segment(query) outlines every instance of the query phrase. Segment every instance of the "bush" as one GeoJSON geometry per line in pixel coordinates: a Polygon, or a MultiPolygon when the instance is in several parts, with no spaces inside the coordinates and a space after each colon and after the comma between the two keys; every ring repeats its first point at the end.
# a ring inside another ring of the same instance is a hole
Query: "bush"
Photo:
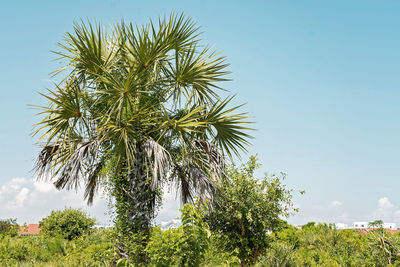
{"type": "Polygon", "coordinates": [[[179,240],[182,236],[182,230],[178,228],[179,229],[170,229],[163,231],[158,227],[153,228],[149,242],[146,249],[151,260],[151,263],[157,266],[164,267],[171,266],[177,262],[177,256],[179,240]]]}
{"type": "Polygon", "coordinates": [[[0,240],[0,266],[52,266],[56,267],[71,266],[110,266],[116,257],[111,240],[106,232],[101,230],[96,230],[89,235],[84,235],[71,241],[58,237],[51,237],[42,235],[36,236],[6,236],[0,240]]]}
{"type": "Polygon", "coordinates": [[[146,249],[150,258],[152,266],[171,266],[175,265],[182,266],[199,266],[201,262],[204,258],[209,244],[209,240],[211,233],[208,226],[203,219],[203,210],[198,210],[191,204],[185,204],[181,210],[181,214],[182,226],[177,229],[171,229],[164,231],[160,230],[158,227],[153,229],[148,245],[146,249]]]}
{"type": "Polygon", "coordinates": [[[400,256],[398,252],[400,248],[400,235],[388,233],[382,229],[378,229],[364,234],[352,229],[338,230],[333,225],[323,224],[308,223],[300,230],[288,225],[284,228],[272,234],[272,240],[265,252],[259,259],[258,266],[349,266],[366,267],[373,266],[377,267],[390,266],[400,266],[400,256]]]}
{"type": "Polygon", "coordinates": [[[40,221],[41,234],[48,236],[60,236],[66,239],[71,240],[89,232],[91,228],[95,223],[95,219],[88,217],[86,213],[77,209],[67,208],[62,211],[52,211],[50,215],[40,221]]]}
{"type": "Polygon", "coordinates": [[[263,267],[261,266],[278,267],[289,267],[296,266],[295,260],[294,257],[294,246],[292,245],[287,244],[283,242],[276,242],[272,243],[266,254],[260,258],[256,266],[263,267]]]}
{"type": "Polygon", "coordinates": [[[261,166],[257,162],[256,157],[252,156],[247,164],[239,168],[232,166],[226,170],[228,178],[222,182],[221,186],[216,195],[213,204],[213,208],[206,218],[211,230],[221,234],[220,248],[226,251],[238,251],[237,255],[243,264],[252,264],[268,245],[270,239],[268,233],[278,228],[282,223],[280,217],[288,215],[289,209],[292,205],[291,198],[291,191],[286,189],[280,182],[285,177],[284,173],[280,176],[265,176],[261,179],[254,178],[254,171],[261,166]]]}

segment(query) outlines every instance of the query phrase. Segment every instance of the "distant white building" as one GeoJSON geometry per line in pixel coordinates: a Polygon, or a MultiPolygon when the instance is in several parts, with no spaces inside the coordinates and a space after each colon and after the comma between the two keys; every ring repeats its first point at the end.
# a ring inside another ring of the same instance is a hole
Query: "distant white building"
{"type": "MultiPolygon", "coordinates": [[[[380,228],[375,226],[374,227],[370,226],[368,222],[354,222],[353,224],[353,228],[358,229],[376,228],[380,228]]],[[[383,223],[382,226],[382,228],[386,229],[390,229],[394,230],[398,228],[397,227],[396,223],[383,223]]]]}
{"type": "Polygon", "coordinates": [[[335,228],[338,229],[348,229],[348,225],[343,223],[335,223],[335,228]]]}
{"type": "Polygon", "coordinates": [[[398,229],[396,227],[396,223],[383,223],[383,228],[388,229],[398,229]]]}
{"type": "Polygon", "coordinates": [[[368,228],[368,222],[354,222],[353,224],[353,228],[358,229],[364,229],[368,228]]]}

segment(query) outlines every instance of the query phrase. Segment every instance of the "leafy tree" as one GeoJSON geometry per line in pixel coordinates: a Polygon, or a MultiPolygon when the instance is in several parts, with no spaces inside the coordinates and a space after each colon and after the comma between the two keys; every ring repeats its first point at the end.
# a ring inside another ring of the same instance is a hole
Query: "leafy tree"
{"type": "Polygon", "coordinates": [[[48,236],[61,236],[66,239],[71,240],[89,232],[91,228],[95,223],[95,219],[88,217],[86,213],[77,209],[67,208],[61,211],[52,211],[50,215],[44,218],[39,222],[41,229],[41,234],[48,236]]]}
{"type": "Polygon", "coordinates": [[[19,227],[16,222],[16,219],[10,219],[12,218],[5,220],[0,220],[0,234],[5,235],[16,235],[18,232],[19,227]]]}
{"type": "Polygon", "coordinates": [[[381,220],[376,220],[368,223],[368,227],[377,228],[382,228],[383,226],[383,221],[381,220]]]}
{"type": "Polygon", "coordinates": [[[306,229],[310,228],[313,229],[316,225],[316,223],[314,222],[309,222],[302,226],[302,229],[306,229]]]}
{"type": "Polygon", "coordinates": [[[284,173],[279,176],[274,175],[270,176],[265,175],[261,180],[254,177],[255,170],[260,167],[255,156],[251,156],[248,163],[239,168],[232,166],[227,170],[228,179],[222,182],[221,187],[215,197],[212,211],[208,216],[208,221],[211,229],[218,233],[222,233],[226,239],[221,241],[221,245],[225,250],[232,251],[238,248],[238,257],[241,259],[242,265],[251,264],[256,260],[260,253],[268,244],[268,231],[274,231],[281,223],[280,216],[284,216],[288,215],[289,210],[292,205],[291,198],[291,191],[286,189],[281,183],[281,180],[285,178],[284,173]]]}
{"type": "MultiPolygon", "coordinates": [[[[235,113],[238,107],[226,108],[232,98],[219,99],[217,82],[226,81],[227,67],[224,57],[218,56],[216,52],[200,44],[198,28],[192,20],[181,16],[171,15],[170,19],[160,19],[157,25],[152,22],[142,26],[121,22],[110,31],[101,26],[88,23],[76,24],[73,33],[66,33],[64,43],[60,44],[62,50],[57,52],[64,67],[54,72],[62,81],[44,95],[48,102],[47,106],[39,107],[44,118],[37,126],[36,134],[41,134],[40,140],[45,141],[38,158],[37,169],[41,177],[46,177],[46,172],[51,172],[56,187],[69,189],[78,187],[81,182],[85,187],[85,196],[90,204],[102,181],[107,180],[111,185],[111,193],[115,200],[116,226],[118,233],[132,241],[145,245],[160,197],[163,182],[176,186],[184,203],[192,201],[195,196],[202,198],[213,196],[216,183],[222,176],[224,168],[224,155],[236,154],[248,144],[246,131],[247,116],[243,113],[235,113]],[[144,237],[134,240],[138,233],[144,237]]],[[[119,242],[121,256],[129,257],[124,250],[125,242],[119,242]]],[[[142,255],[144,261],[147,255],[142,255]]]]}

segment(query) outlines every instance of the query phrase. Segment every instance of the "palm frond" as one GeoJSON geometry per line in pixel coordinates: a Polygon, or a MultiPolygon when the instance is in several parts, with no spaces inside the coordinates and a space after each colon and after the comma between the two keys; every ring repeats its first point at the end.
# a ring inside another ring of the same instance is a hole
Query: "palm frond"
{"type": "Polygon", "coordinates": [[[151,183],[152,188],[155,189],[159,188],[161,180],[165,177],[169,170],[170,166],[171,159],[170,155],[166,149],[158,143],[152,139],[148,139],[144,145],[144,149],[146,157],[147,163],[152,170],[151,183]]]}
{"type": "Polygon", "coordinates": [[[227,105],[232,99],[232,97],[215,103],[203,120],[208,121],[211,127],[207,128],[208,132],[213,139],[213,142],[225,153],[231,158],[233,152],[236,156],[240,156],[238,148],[246,152],[246,146],[250,144],[248,140],[252,138],[246,131],[255,130],[249,127],[245,126],[252,123],[246,113],[232,113],[241,107],[242,105],[237,106],[229,109],[225,109],[227,105]]]}
{"type": "Polygon", "coordinates": [[[225,177],[225,160],[223,154],[219,151],[218,147],[206,140],[195,140],[194,142],[194,146],[200,150],[203,155],[206,155],[207,159],[207,166],[209,166],[210,176],[213,180],[219,181],[220,179],[225,177]]]}
{"type": "MultiPolygon", "coordinates": [[[[88,75],[91,79],[95,79],[113,66],[119,49],[116,42],[110,34],[105,31],[101,24],[93,25],[89,22],[86,24],[81,20],[81,24],[75,23],[73,33],[67,32],[64,39],[65,44],[59,43],[58,46],[64,50],[62,52],[53,52],[61,57],[59,58],[68,60],[68,67],[73,69],[74,74],[82,81],[86,80],[88,75]]],[[[62,68],[54,72],[54,75],[60,74],[66,68],[62,68]]]]}
{"type": "Polygon", "coordinates": [[[62,88],[56,85],[56,89],[54,91],[48,90],[48,95],[44,94],[40,94],[49,101],[49,105],[46,107],[37,106],[35,107],[41,111],[37,115],[43,115],[46,117],[36,125],[36,130],[32,133],[35,135],[41,133],[42,129],[46,131],[39,137],[39,141],[45,138],[50,141],[56,138],[75,138],[78,133],[76,127],[75,127],[78,122],[84,123],[85,118],[83,115],[84,112],[82,108],[82,95],[79,86],[76,81],[72,80],[73,81],[67,81],[64,88],[62,88]]]}
{"type": "Polygon", "coordinates": [[[87,178],[85,186],[84,199],[88,199],[87,200],[88,205],[91,205],[93,203],[94,197],[99,187],[99,183],[102,177],[101,174],[106,162],[104,157],[101,158],[101,159],[89,173],[88,177],[87,178]]]}
{"type": "Polygon", "coordinates": [[[224,70],[229,65],[225,63],[225,57],[217,57],[217,53],[211,52],[209,48],[206,48],[198,54],[196,46],[192,46],[183,52],[178,52],[174,55],[176,61],[170,62],[163,69],[167,77],[170,77],[171,90],[170,97],[176,102],[182,101],[181,97],[185,97],[188,104],[200,104],[198,105],[213,103],[220,98],[218,96],[214,89],[224,90],[215,83],[229,80],[223,77],[230,73],[224,70]]]}
{"type": "Polygon", "coordinates": [[[46,175],[50,172],[52,179],[55,179],[54,184],[57,189],[67,188],[68,189],[77,189],[79,186],[79,180],[87,174],[87,170],[90,170],[93,164],[96,160],[96,156],[99,152],[97,139],[92,141],[80,142],[58,142],[54,144],[45,146],[42,150],[40,154],[35,168],[39,175],[38,178],[46,177],[46,175]]]}
{"type": "Polygon", "coordinates": [[[172,173],[172,179],[176,187],[181,189],[179,193],[182,203],[192,202],[196,198],[203,200],[208,199],[212,201],[219,183],[225,176],[224,167],[225,169],[225,162],[222,154],[220,154],[216,146],[210,143],[206,140],[194,140],[191,147],[174,167],[172,173]]]}

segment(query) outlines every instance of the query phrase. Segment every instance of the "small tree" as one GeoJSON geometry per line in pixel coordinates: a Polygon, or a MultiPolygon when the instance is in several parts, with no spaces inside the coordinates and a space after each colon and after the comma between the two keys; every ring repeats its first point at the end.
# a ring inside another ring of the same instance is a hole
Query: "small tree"
{"type": "Polygon", "coordinates": [[[92,218],[88,217],[86,213],[78,209],[67,208],[62,211],[52,211],[50,215],[40,221],[41,233],[48,236],[61,236],[66,239],[71,240],[84,234],[89,232],[92,226],[95,224],[96,220],[92,218]]]}
{"type": "Polygon", "coordinates": [[[368,223],[368,227],[375,228],[383,228],[383,221],[381,220],[376,220],[372,222],[370,222],[368,223]]]}
{"type": "Polygon", "coordinates": [[[221,239],[221,246],[225,249],[231,251],[237,249],[242,265],[251,264],[257,259],[261,250],[265,248],[268,244],[268,231],[273,230],[280,225],[281,221],[280,216],[287,216],[292,205],[293,207],[291,192],[281,184],[281,180],[285,178],[285,174],[268,176],[266,175],[261,179],[254,178],[254,171],[260,167],[255,156],[252,156],[246,165],[239,168],[232,166],[227,170],[228,179],[222,183],[220,189],[215,197],[212,211],[208,214],[208,220],[211,230],[223,234],[225,241],[221,239]]]}
{"type": "Polygon", "coordinates": [[[0,234],[5,235],[16,235],[18,232],[19,227],[16,222],[16,219],[10,219],[12,218],[5,220],[0,220],[0,234]]]}

